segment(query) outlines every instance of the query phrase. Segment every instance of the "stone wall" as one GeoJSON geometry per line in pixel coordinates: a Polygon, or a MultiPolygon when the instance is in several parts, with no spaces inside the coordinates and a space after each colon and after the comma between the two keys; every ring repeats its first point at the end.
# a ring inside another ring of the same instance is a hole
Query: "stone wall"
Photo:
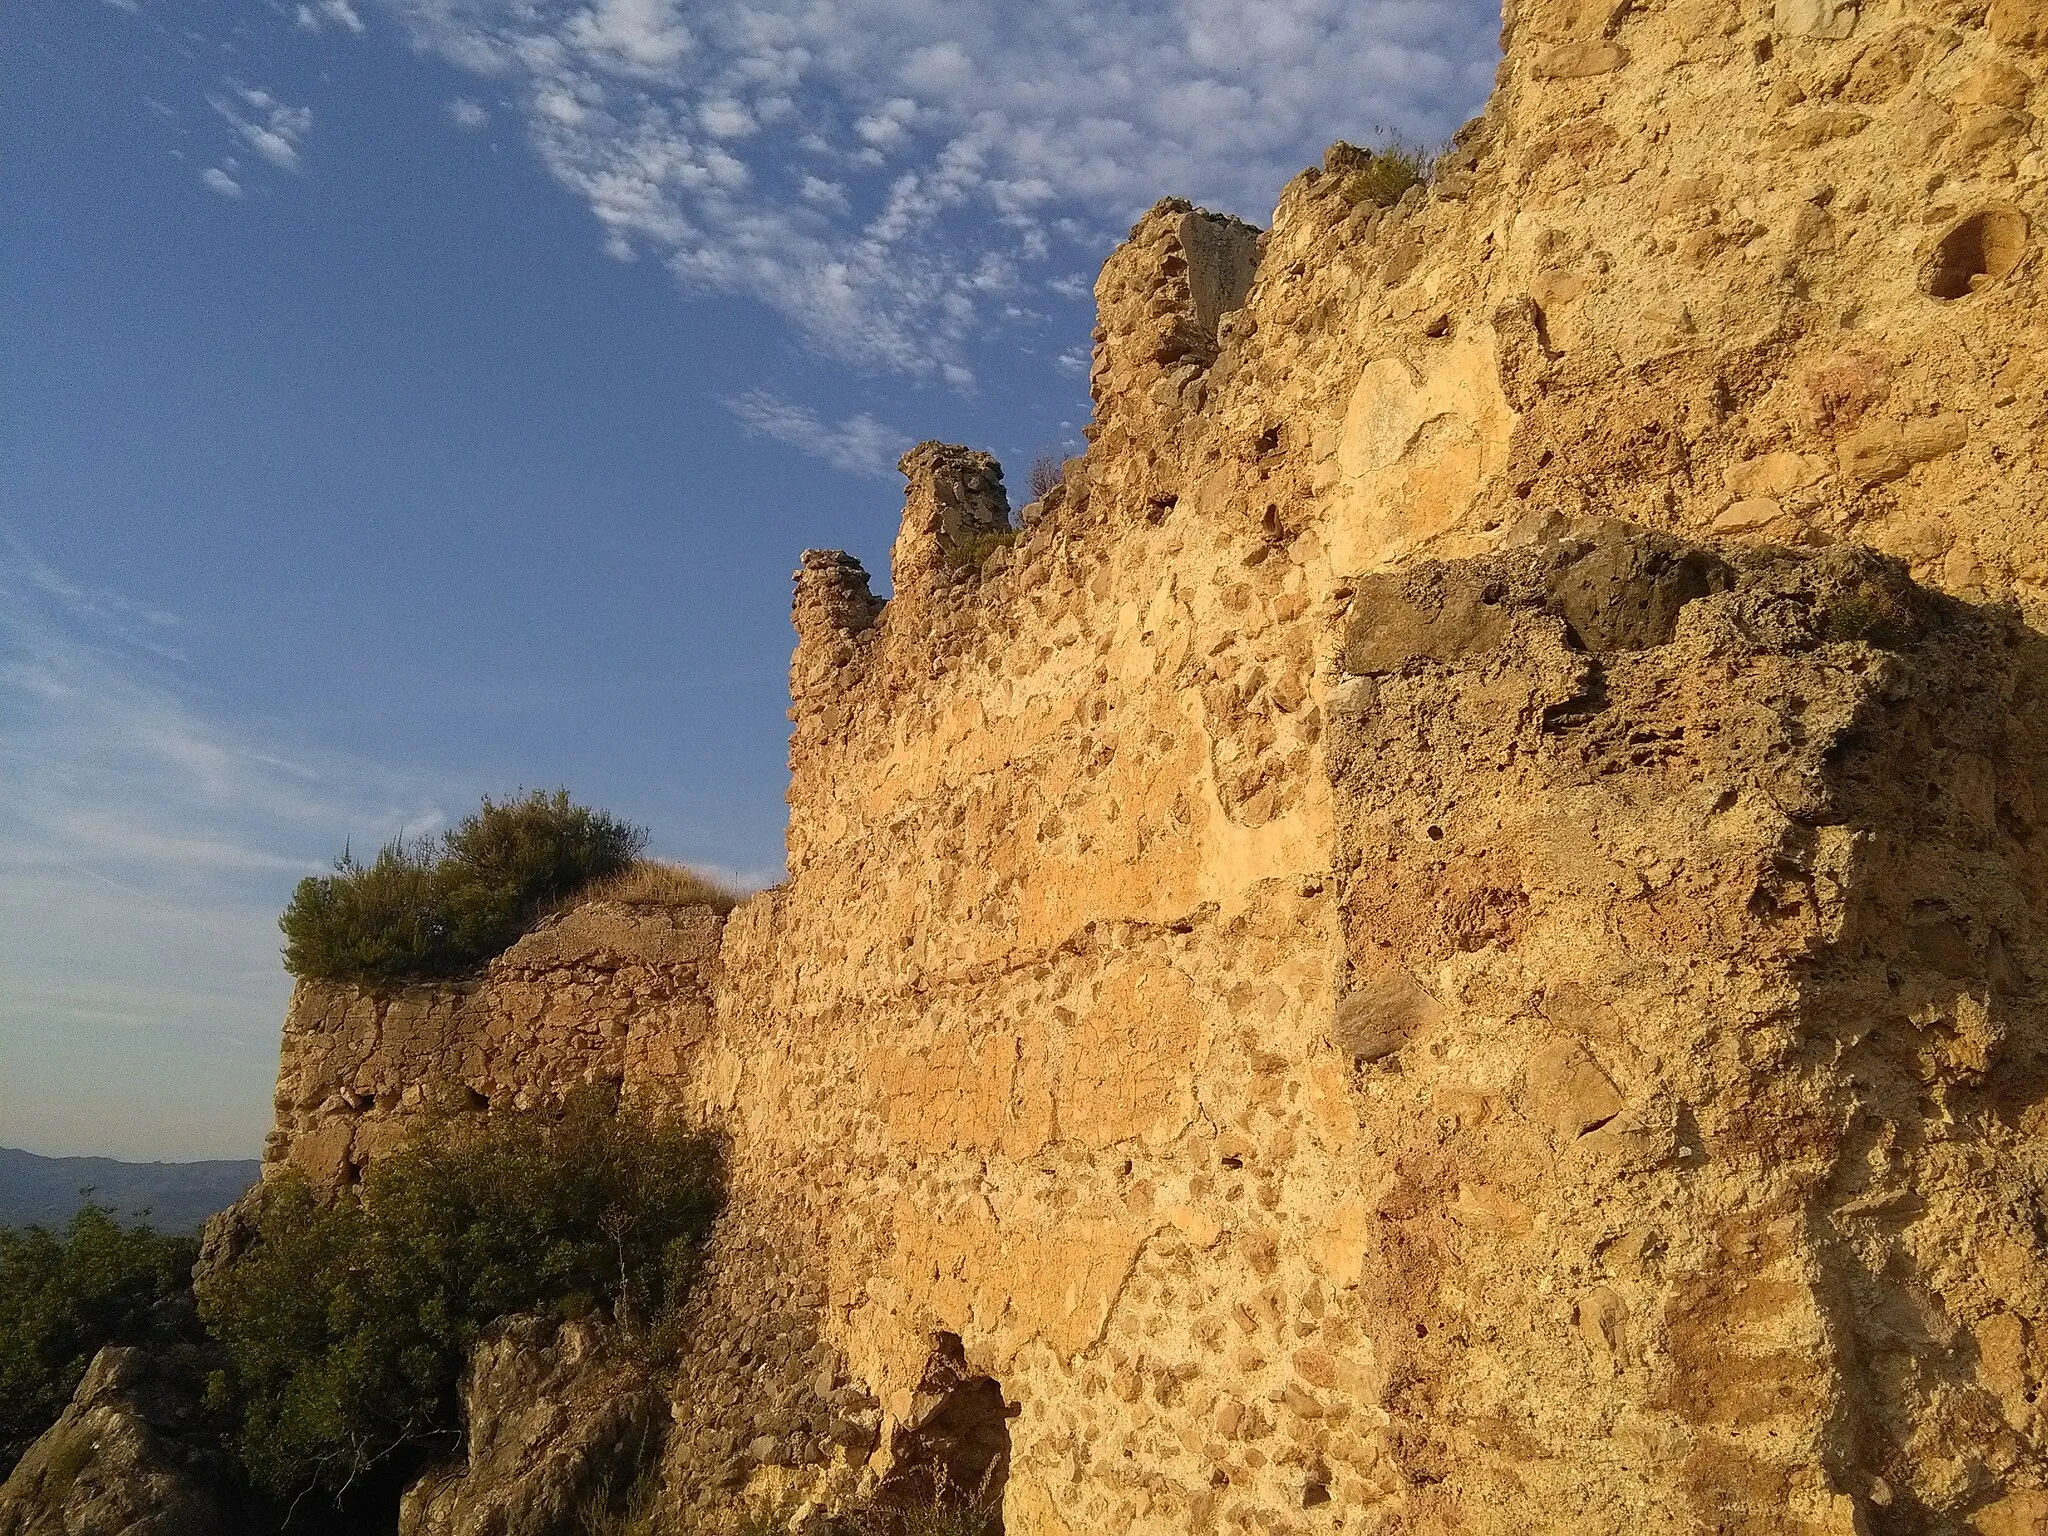
{"type": "Polygon", "coordinates": [[[709,1026],[723,917],[706,907],[670,909],[590,903],[548,919],[472,979],[389,988],[311,981],[299,983],[285,1016],[274,1122],[265,1150],[266,1171],[292,1165],[324,1185],[351,1183],[372,1157],[396,1144],[415,1117],[426,1112],[463,1112],[557,1102],[577,1084],[597,1084],[626,1094],[672,1098],[709,1026]]]}
{"type": "Polygon", "coordinates": [[[674,938],[686,961],[512,950],[482,983],[388,1003],[306,988],[288,1026],[278,1155],[333,1168],[362,1159],[413,1084],[444,1076],[487,1098],[596,1074],[719,1126],[731,1140],[734,1202],[718,1237],[665,1470],[673,1499],[873,1482],[930,1438],[937,1380],[994,1380],[1008,1405],[1005,1519],[1013,1534],[1196,1530],[2014,1532],[2048,1521],[2039,1389],[2048,1372],[2042,836],[2034,799],[2048,693],[2039,238],[2048,173],[2034,116],[2048,25],[2037,1],[1530,2],[1510,15],[1498,92],[1427,185],[1381,207],[1366,156],[1345,145],[1287,187],[1268,233],[1167,201],[1144,217],[1101,274],[1089,450],[1015,528],[995,461],[936,443],[914,449],[886,603],[848,556],[808,552],[796,580],[788,882],[674,938]]]}

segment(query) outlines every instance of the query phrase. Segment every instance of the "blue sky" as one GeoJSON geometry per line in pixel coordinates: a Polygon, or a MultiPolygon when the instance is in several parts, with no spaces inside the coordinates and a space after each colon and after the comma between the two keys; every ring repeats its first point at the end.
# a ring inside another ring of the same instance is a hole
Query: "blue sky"
{"type": "Polygon", "coordinates": [[[1018,481],[1037,452],[1078,449],[1094,270],[1142,208],[1173,193],[1264,223],[1282,182],[1333,138],[1439,140],[1482,103],[1497,55],[1492,5],[1381,0],[1037,0],[13,0],[0,11],[0,1145],[139,1158],[254,1155],[266,1127],[284,997],[274,918],[297,880],[353,847],[448,825],[486,792],[560,785],[650,827],[655,851],[765,884],[781,871],[789,573],[803,547],[850,548],[882,575],[897,513],[896,454],[923,436],[992,448],[1018,481]]]}

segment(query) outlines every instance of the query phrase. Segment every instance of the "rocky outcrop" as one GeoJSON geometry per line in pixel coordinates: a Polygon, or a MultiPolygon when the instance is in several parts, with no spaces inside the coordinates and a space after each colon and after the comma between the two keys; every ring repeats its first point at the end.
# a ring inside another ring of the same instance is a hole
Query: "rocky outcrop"
{"type": "Polygon", "coordinates": [[[624,1499],[653,1449],[667,1400],[646,1366],[632,1356],[612,1329],[595,1321],[556,1323],[525,1315],[497,1325],[478,1343],[462,1387],[468,1446],[463,1461],[425,1474],[403,1495],[399,1523],[400,1536],[576,1536],[586,1517],[624,1499]]]}
{"type": "Polygon", "coordinates": [[[232,1536],[245,1527],[233,1470],[217,1426],[208,1424],[198,1406],[199,1386],[191,1362],[137,1347],[108,1347],[98,1353],[60,1420],[33,1445],[0,1488],[0,1532],[7,1536],[232,1536]]]}

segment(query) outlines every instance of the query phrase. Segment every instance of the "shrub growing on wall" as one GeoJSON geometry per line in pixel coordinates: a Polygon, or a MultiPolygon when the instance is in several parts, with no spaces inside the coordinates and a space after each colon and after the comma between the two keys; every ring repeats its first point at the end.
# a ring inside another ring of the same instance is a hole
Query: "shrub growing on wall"
{"type": "Polygon", "coordinates": [[[577,1316],[597,1308],[655,1340],[685,1287],[720,1197],[716,1149],[707,1139],[630,1112],[612,1113],[600,1094],[574,1096],[560,1116],[498,1112],[472,1120],[429,1123],[371,1169],[362,1185],[324,1203],[310,1183],[291,1173],[266,1182],[257,1198],[254,1241],[234,1262],[202,1279],[200,1314],[230,1355],[231,1371],[209,1394],[240,1411],[240,1454],[255,1484],[286,1498],[316,1487],[338,1492],[378,1471],[401,1472],[458,1441],[460,1375],[479,1333],[498,1318],[531,1310],[577,1316]]]}
{"type": "Polygon", "coordinates": [[[141,1341],[155,1303],[185,1288],[197,1248],[191,1239],[161,1236],[144,1226],[122,1228],[105,1209],[89,1205],[77,1212],[59,1235],[38,1226],[19,1231],[0,1229],[0,1479],[13,1467],[30,1443],[58,1418],[97,1351],[105,1344],[141,1341]]]}
{"type": "Polygon", "coordinates": [[[344,855],[334,874],[302,880],[281,918],[285,968],[297,977],[374,982],[460,973],[508,948],[542,912],[590,884],[631,867],[646,842],[646,832],[607,813],[576,805],[560,790],[533,793],[500,803],[486,797],[480,810],[438,840],[407,847],[401,839],[385,846],[368,865],[344,855]]]}

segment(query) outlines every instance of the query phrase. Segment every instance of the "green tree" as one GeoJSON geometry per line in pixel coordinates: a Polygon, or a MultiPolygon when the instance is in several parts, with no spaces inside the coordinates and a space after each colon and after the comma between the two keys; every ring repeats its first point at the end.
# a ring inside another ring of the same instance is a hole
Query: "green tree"
{"type": "Polygon", "coordinates": [[[560,1116],[505,1113],[429,1124],[370,1170],[362,1187],[324,1203],[306,1181],[286,1174],[262,1187],[253,1245],[232,1265],[208,1277],[200,1291],[201,1314],[232,1359],[228,1393],[241,1408],[243,1460],[255,1483],[283,1497],[318,1486],[337,1492],[394,1460],[410,1463],[458,1436],[460,1373],[481,1330],[513,1312],[553,1310],[565,1316],[602,1308],[645,1339],[656,1340],[689,1278],[721,1193],[716,1148],[707,1139],[633,1113],[613,1114],[600,1093],[575,1095],[560,1116]]]}
{"type": "Polygon", "coordinates": [[[500,802],[485,798],[480,809],[439,839],[408,846],[402,838],[385,845],[368,865],[344,853],[333,874],[301,880],[280,920],[286,970],[298,977],[375,982],[462,973],[508,948],[544,912],[595,881],[619,874],[632,865],[646,844],[646,832],[605,812],[575,805],[564,790],[531,793],[500,802]]]}
{"type": "Polygon", "coordinates": [[[145,1226],[121,1227],[104,1208],[89,1204],[75,1214],[60,1235],[41,1227],[0,1231],[0,1476],[14,1465],[31,1442],[58,1418],[97,1351],[108,1343],[138,1342],[148,1333],[152,1309],[165,1298],[185,1288],[197,1251],[193,1240],[158,1235],[145,1226]]]}

